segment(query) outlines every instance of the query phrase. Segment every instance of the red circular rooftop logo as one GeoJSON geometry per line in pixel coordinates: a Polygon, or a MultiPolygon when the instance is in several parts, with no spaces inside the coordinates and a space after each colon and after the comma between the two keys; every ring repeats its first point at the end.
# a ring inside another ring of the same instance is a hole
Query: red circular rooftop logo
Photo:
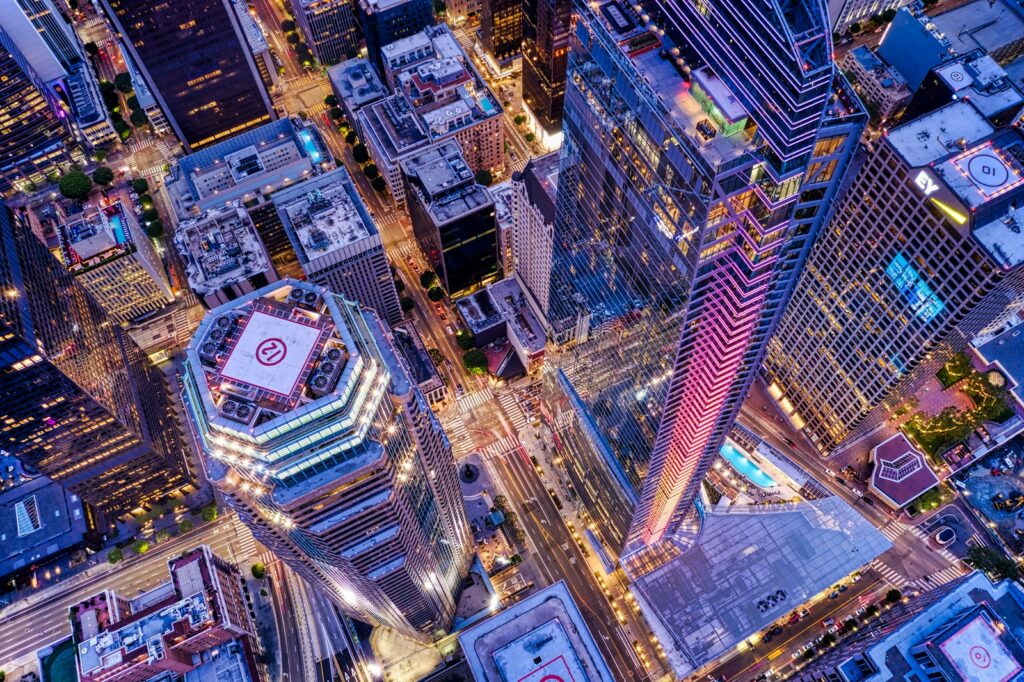
{"type": "Polygon", "coordinates": [[[989,668],[992,662],[990,653],[982,646],[975,645],[970,648],[969,653],[970,661],[976,666],[983,669],[989,668]]]}
{"type": "Polygon", "coordinates": [[[284,341],[276,337],[272,337],[264,340],[259,343],[255,351],[256,360],[262,365],[267,366],[274,366],[280,364],[286,356],[287,352],[287,346],[284,341]]]}
{"type": "Polygon", "coordinates": [[[553,674],[548,674],[541,678],[539,682],[564,682],[564,680],[561,676],[553,674]]]}

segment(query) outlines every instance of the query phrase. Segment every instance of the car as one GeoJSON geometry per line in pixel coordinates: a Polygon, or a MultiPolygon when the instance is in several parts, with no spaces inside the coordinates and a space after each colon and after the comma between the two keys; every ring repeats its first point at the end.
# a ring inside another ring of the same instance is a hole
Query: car
{"type": "Polygon", "coordinates": [[[575,557],[571,556],[570,555],[569,560],[572,565],[576,565],[576,561],[575,557]]]}
{"type": "Polygon", "coordinates": [[[796,443],[791,439],[787,437],[784,437],[783,440],[788,446],[795,447],[796,443]]]}
{"type": "Polygon", "coordinates": [[[934,533],[933,538],[937,545],[944,547],[952,543],[956,538],[956,534],[953,528],[946,526],[942,526],[934,533]]]}
{"type": "Polygon", "coordinates": [[[864,496],[861,499],[867,504],[870,506],[874,506],[874,502],[870,497],[864,496]]]}
{"type": "Polygon", "coordinates": [[[454,335],[454,331],[451,325],[446,325],[445,329],[448,335],[454,335]]]}
{"type": "Polygon", "coordinates": [[[829,599],[837,599],[840,595],[840,591],[836,590],[829,594],[829,599]]]}
{"type": "Polygon", "coordinates": [[[799,612],[793,612],[789,617],[786,622],[788,624],[795,624],[801,620],[801,616],[799,612]]]}
{"type": "Polygon", "coordinates": [[[835,619],[830,617],[825,619],[820,622],[823,628],[827,629],[835,625],[835,619]]]}

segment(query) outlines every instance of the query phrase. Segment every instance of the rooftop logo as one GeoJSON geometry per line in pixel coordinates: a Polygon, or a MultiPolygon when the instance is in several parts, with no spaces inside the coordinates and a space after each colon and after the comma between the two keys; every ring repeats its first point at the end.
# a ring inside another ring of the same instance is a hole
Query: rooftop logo
{"type": "Polygon", "coordinates": [[[272,337],[261,341],[256,348],[255,355],[257,362],[264,366],[274,366],[279,364],[283,361],[287,354],[287,346],[284,341],[276,337],[272,337]]]}

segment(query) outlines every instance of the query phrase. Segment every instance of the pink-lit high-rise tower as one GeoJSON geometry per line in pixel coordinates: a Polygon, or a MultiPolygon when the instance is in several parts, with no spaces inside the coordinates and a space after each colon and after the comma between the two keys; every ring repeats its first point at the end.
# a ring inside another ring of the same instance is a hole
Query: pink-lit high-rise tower
{"type": "Polygon", "coordinates": [[[558,186],[548,320],[553,336],[568,342],[545,381],[547,417],[574,489],[606,549],[631,575],[643,574],[688,546],[699,527],[698,493],[705,473],[719,451],[753,379],[767,341],[839,183],[866,117],[833,65],[831,39],[823,3],[775,0],[754,5],[728,0],[695,3],[662,1],[642,7],[616,2],[577,5],[566,98],[563,147],[558,186]]]}

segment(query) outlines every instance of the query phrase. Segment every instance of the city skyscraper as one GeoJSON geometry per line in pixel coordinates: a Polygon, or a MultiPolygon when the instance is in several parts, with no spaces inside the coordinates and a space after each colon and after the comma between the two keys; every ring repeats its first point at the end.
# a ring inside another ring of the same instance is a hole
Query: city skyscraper
{"type": "Polygon", "coordinates": [[[356,56],[359,46],[358,20],[356,16],[355,0],[289,0],[296,21],[316,59],[324,66],[334,64],[356,56]]]}
{"type": "Polygon", "coordinates": [[[575,6],[576,30],[570,52],[547,316],[555,332],[571,342],[545,376],[548,417],[575,491],[595,521],[600,539],[634,576],[671,557],[693,540],[694,506],[703,476],[717,455],[757,369],[763,352],[859,136],[866,117],[831,62],[831,40],[822,3],[749,5],[723,0],[696,6],[668,3],[651,7],[651,25],[625,2],[575,6]]]}
{"type": "MultiPolygon", "coordinates": [[[[970,82],[959,59],[939,72],[958,84],[964,97],[888,131],[868,155],[813,250],[766,356],[764,370],[772,393],[821,452],[828,452],[877,427],[956,351],[992,323],[1001,324],[1007,306],[1024,306],[1024,208],[1024,139],[1018,126],[994,127],[979,110],[988,104],[983,92],[964,92],[960,82],[970,82]]],[[[993,94],[998,107],[1014,92],[1020,107],[1024,97],[1010,87],[993,94]]]]}
{"type": "Polygon", "coordinates": [[[520,54],[522,40],[523,6],[522,0],[484,0],[481,4],[480,36],[481,42],[487,55],[500,65],[509,62],[520,54]]]}
{"type": "Polygon", "coordinates": [[[168,389],[162,375],[78,282],[21,221],[0,204],[0,354],[0,436],[6,449],[23,463],[53,479],[94,506],[114,516],[173,492],[190,481],[178,430],[173,417],[168,389]]]}
{"type": "Polygon", "coordinates": [[[419,32],[435,23],[433,0],[359,0],[359,16],[368,54],[379,70],[382,70],[381,49],[386,45],[419,32]]]}
{"type": "Polygon", "coordinates": [[[262,543],[314,587],[322,590],[350,616],[421,639],[446,631],[452,623],[456,600],[469,564],[472,544],[451,447],[438,421],[409,376],[378,316],[314,284],[285,279],[211,311],[199,328],[188,351],[184,383],[187,414],[203,451],[208,477],[262,543]]]}
{"type": "Polygon", "coordinates": [[[566,78],[566,69],[569,47],[569,24],[572,0],[523,0],[522,17],[522,101],[533,117],[543,142],[553,148],[561,134],[566,78]]]}
{"type": "Polygon", "coordinates": [[[180,0],[171,4],[155,0],[103,0],[109,15],[117,30],[123,37],[133,60],[150,86],[177,137],[188,150],[195,150],[267,123],[275,117],[271,103],[236,14],[228,0],[180,0]]]}

